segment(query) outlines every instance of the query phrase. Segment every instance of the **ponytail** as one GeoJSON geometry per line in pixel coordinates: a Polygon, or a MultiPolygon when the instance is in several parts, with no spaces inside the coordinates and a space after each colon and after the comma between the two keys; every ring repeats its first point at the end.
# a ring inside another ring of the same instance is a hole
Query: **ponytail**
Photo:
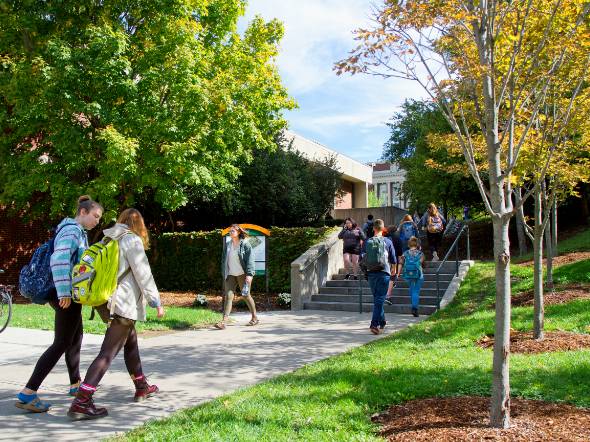
{"type": "Polygon", "coordinates": [[[86,212],[90,212],[93,209],[97,207],[102,211],[104,211],[103,207],[97,202],[93,200],[92,199],[89,195],[83,195],[78,198],[78,203],[77,210],[76,214],[79,215],[83,208],[86,212]]]}

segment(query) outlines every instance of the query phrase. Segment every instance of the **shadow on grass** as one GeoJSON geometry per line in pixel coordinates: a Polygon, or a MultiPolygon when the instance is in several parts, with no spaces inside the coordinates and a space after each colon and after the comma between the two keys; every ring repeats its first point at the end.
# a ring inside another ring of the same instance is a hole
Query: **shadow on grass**
{"type": "MultiPolygon", "coordinates": [[[[384,410],[391,405],[418,398],[472,395],[489,397],[491,386],[490,359],[482,363],[475,352],[467,358],[455,354],[437,364],[436,360],[421,354],[399,354],[399,360],[378,368],[374,353],[378,353],[383,342],[366,345],[367,357],[365,366],[351,367],[351,358],[344,355],[286,375],[280,376],[264,384],[229,395],[198,407],[179,412],[172,418],[148,424],[131,434],[132,438],[141,439],[142,435],[163,439],[172,435],[179,437],[200,434],[216,438],[230,438],[234,435],[247,438],[260,437],[267,440],[307,436],[322,439],[341,433],[360,438],[373,436],[376,428],[370,421],[370,414],[384,410]]],[[[590,366],[587,352],[580,352],[584,360],[554,367],[546,357],[525,357],[515,358],[511,372],[512,394],[526,398],[571,402],[580,406],[590,406],[590,366]]]]}

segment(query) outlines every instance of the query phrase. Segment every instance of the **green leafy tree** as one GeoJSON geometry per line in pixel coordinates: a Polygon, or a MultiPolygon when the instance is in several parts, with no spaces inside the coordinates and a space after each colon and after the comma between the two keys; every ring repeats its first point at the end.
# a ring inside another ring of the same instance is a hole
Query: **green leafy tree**
{"type": "Polygon", "coordinates": [[[281,83],[274,61],[284,29],[278,21],[253,20],[242,37],[237,33],[236,24],[245,7],[244,0],[163,0],[60,2],[40,2],[26,0],[0,2],[0,202],[33,215],[46,214],[56,216],[70,211],[72,203],[79,194],[88,193],[102,202],[111,213],[124,206],[154,204],[168,211],[186,205],[193,194],[214,194],[230,190],[238,172],[237,164],[251,161],[253,150],[273,148],[275,135],[285,126],[281,111],[295,106],[281,83]]]}
{"type": "Polygon", "coordinates": [[[484,210],[478,189],[464,165],[465,160],[461,152],[450,152],[445,145],[433,142],[431,135],[440,134],[452,134],[452,129],[436,103],[426,101],[406,100],[399,111],[393,117],[391,122],[387,124],[391,130],[390,138],[385,144],[383,155],[384,160],[398,163],[406,172],[406,178],[402,190],[411,202],[411,209],[423,210],[431,201],[442,205],[446,211],[462,212],[463,206],[467,205],[478,210],[484,210]]]}
{"type": "Polygon", "coordinates": [[[335,158],[329,157],[319,161],[310,161],[279,137],[277,141],[277,148],[272,151],[255,151],[251,163],[240,166],[240,176],[236,178],[235,190],[212,198],[204,197],[195,199],[186,209],[182,209],[173,215],[175,222],[181,220],[185,229],[210,228],[235,222],[251,222],[267,226],[305,226],[321,223],[334,207],[335,197],[340,197],[341,173],[337,168],[335,158]]]}
{"type": "Polygon", "coordinates": [[[384,197],[380,198],[379,199],[374,191],[370,191],[368,194],[368,207],[382,207],[386,205],[386,202],[384,197]]]}

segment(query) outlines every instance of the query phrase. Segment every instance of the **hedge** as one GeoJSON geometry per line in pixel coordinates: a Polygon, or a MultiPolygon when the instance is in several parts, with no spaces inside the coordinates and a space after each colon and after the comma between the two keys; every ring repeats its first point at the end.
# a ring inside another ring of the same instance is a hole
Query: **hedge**
{"type": "MultiPolygon", "coordinates": [[[[220,230],[208,231],[210,232],[166,233],[152,239],[152,246],[149,252],[150,261],[156,283],[161,290],[189,290],[193,291],[208,290],[221,290],[221,266],[222,240],[220,230]]],[[[291,262],[312,246],[324,239],[332,232],[334,228],[324,227],[316,228],[305,227],[301,228],[272,228],[268,243],[269,291],[274,292],[290,292],[290,280],[291,262]]],[[[255,277],[253,291],[265,291],[264,277],[255,277]]]]}

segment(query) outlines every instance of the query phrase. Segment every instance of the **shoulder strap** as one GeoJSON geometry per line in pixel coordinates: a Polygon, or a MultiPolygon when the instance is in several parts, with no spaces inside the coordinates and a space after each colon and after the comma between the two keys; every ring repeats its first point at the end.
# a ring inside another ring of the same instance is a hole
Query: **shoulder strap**
{"type": "MultiPolygon", "coordinates": [[[[128,275],[131,270],[131,266],[130,266],[125,269],[125,270],[117,279],[117,288],[121,281],[128,275]]],[[[111,297],[110,315],[111,319],[113,317],[116,304],[115,294],[111,297]]],[[[113,240],[109,237],[104,237],[103,240],[105,244],[113,240]]],[[[128,232],[121,236],[117,241],[119,241],[125,236],[132,233],[133,232],[128,232]]],[[[116,294],[116,289],[115,292],[116,294]]]]}
{"type": "Polygon", "coordinates": [[[54,239],[57,236],[62,229],[68,226],[78,226],[78,224],[76,223],[68,223],[64,224],[55,229],[54,239]]]}

